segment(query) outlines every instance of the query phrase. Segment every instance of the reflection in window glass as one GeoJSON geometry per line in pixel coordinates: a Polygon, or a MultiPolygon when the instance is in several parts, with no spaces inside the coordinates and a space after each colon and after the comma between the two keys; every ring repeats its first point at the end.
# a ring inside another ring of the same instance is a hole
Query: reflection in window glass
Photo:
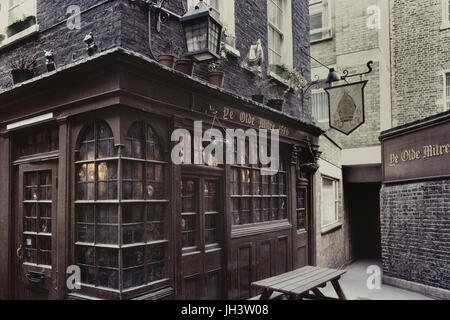
{"type": "MultiPolygon", "coordinates": [[[[76,246],[75,250],[77,262],[81,269],[81,282],[101,288],[117,289],[131,289],[163,279],[165,275],[165,252],[166,248],[165,221],[166,201],[165,203],[164,174],[165,164],[157,135],[147,123],[141,121],[132,125],[127,133],[121,161],[119,158],[112,131],[104,121],[95,121],[84,129],[80,138],[76,166],[76,246]],[[160,259],[153,262],[152,258],[156,254],[160,259]],[[121,176],[119,177],[119,163],[121,163],[121,176]]],[[[30,193],[32,197],[32,187],[30,193]]]]}

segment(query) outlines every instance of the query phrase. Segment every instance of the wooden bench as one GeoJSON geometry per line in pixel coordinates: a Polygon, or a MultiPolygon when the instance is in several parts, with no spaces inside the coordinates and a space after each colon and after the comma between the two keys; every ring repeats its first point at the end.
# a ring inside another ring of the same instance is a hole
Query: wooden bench
{"type": "Polygon", "coordinates": [[[346,300],[346,297],[339,283],[339,278],[347,272],[344,270],[339,270],[309,266],[307,266],[302,268],[273,277],[252,283],[253,287],[264,290],[258,300],[270,300],[275,291],[278,297],[279,293],[289,296],[288,297],[292,300],[312,299],[319,300],[346,300]],[[339,299],[327,297],[319,290],[326,286],[330,281],[339,298],[339,299]]]}

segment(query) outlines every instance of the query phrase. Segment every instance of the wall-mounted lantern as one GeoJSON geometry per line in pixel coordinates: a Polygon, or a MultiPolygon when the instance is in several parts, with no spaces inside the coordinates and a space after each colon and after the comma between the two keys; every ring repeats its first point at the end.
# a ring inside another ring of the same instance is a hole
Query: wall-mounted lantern
{"type": "Polygon", "coordinates": [[[221,37],[223,25],[221,21],[214,15],[209,7],[201,0],[198,4],[192,7],[180,20],[182,24],[185,37],[187,51],[186,55],[191,57],[198,62],[203,62],[220,58],[221,37]]]}

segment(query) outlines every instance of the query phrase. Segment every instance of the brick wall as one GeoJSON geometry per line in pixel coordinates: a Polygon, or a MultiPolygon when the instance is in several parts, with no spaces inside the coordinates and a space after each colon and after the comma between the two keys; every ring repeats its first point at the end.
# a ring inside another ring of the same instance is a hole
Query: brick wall
{"type": "MultiPolygon", "coordinates": [[[[381,107],[380,96],[380,82],[381,76],[380,71],[382,67],[380,33],[387,31],[383,29],[369,29],[367,23],[369,16],[366,9],[372,5],[380,5],[381,0],[364,0],[360,1],[348,0],[330,0],[331,9],[333,38],[328,40],[311,44],[311,54],[320,61],[329,66],[335,66],[339,75],[346,69],[351,74],[367,71],[366,63],[371,59],[375,60],[372,73],[362,79],[370,81],[365,89],[365,123],[350,135],[346,136],[332,129],[328,131],[329,136],[345,149],[365,147],[379,145],[378,137],[380,132],[380,111],[381,107]]],[[[321,72],[326,77],[326,69],[322,68],[312,60],[312,67],[321,72]]],[[[349,78],[349,82],[359,81],[359,78],[349,78]]],[[[387,19],[387,16],[382,16],[382,19],[387,19]]]]}
{"type": "Polygon", "coordinates": [[[385,275],[444,289],[450,289],[450,226],[449,212],[450,204],[450,180],[434,181],[408,184],[393,186],[383,186],[381,192],[381,227],[383,270],[385,275]]]}
{"type": "Polygon", "coordinates": [[[38,54],[35,70],[35,76],[40,75],[46,72],[44,50],[53,50],[57,68],[80,60],[87,57],[86,45],[83,40],[88,33],[92,32],[100,50],[106,50],[120,45],[120,9],[121,1],[117,0],[104,1],[88,0],[79,0],[75,3],[67,0],[38,0],[37,5],[37,21],[41,31],[36,35],[25,39],[9,47],[0,49],[0,92],[12,86],[9,63],[12,59],[16,59],[20,51],[23,55],[38,54]],[[81,10],[81,29],[69,30],[67,26],[67,6],[77,4],[81,10]],[[93,8],[97,4],[101,4],[93,8]]]}
{"type": "MultiPolygon", "coordinates": [[[[41,31],[35,36],[25,39],[13,47],[0,49],[0,61],[8,61],[16,55],[18,49],[25,53],[38,53],[39,57],[35,71],[35,76],[46,72],[43,50],[54,50],[57,67],[87,58],[86,45],[83,41],[84,36],[91,31],[101,51],[120,46],[151,57],[148,35],[148,9],[141,1],[119,0],[102,1],[88,0],[80,0],[75,3],[68,0],[38,0],[37,18],[41,31]],[[81,30],[69,30],[66,25],[67,7],[73,3],[81,7],[81,30]],[[102,4],[97,7],[87,11],[86,10],[96,4],[102,4]]],[[[250,45],[261,39],[265,50],[266,64],[268,55],[267,48],[267,2],[263,0],[235,0],[236,44],[241,54],[239,58],[231,57],[225,67],[226,76],[224,87],[242,96],[248,97],[259,92],[254,83],[256,76],[240,67],[242,61],[247,55],[250,45]]],[[[309,59],[299,52],[299,48],[309,51],[309,33],[308,0],[292,0],[294,67],[308,78],[310,77],[309,59]]],[[[161,33],[156,33],[153,27],[152,42],[153,53],[156,57],[163,52],[168,38],[173,38],[183,45],[182,31],[179,21],[171,20],[163,26],[161,33]]],[[[305,98],[305,107],[301,106],[300,92],[296,95],[289,94],[283,111],[306,121],[311,122],[310,96],[305,98]]],[[[10,87],[12,83],[7,64],[0,63],[0,92],[10,87]]],[[[183,14],[187,1],[167,1],[165,7],[179,14],[183,14]]],[[[203,64],[197,66],[194,76],[206,80],[207,65],[203,64]]],[[[271,95],[283,94],[285,87],[275,86],[271,95]]]]}
{"type": "Polygon", "coordinates": [[[393,96],[392,100],[393,122],[394,127],[444,111],[443,106],[443,87],[444,83],[443,76],[439,72],[450,69],[450,29],[440,30],[442,22],[442,9],[441,0],[428,0],[426,5],[421,0],[392,0],[392,30],[391,34],[392,40],[392,82],[393,96]]]}
{"type": "MultiPolygon", "coordinates": [[[[315,226],[316,232],[315,236],[316,240],[316,262],[317,266],[336,268],[343,266],[347,261],[346,254],[347,242],[346,237],[347,219],[344,210],[344,205],[343,182],[341,178],[333,175],[332,173],[326,172],[322,166],[314,176],[315,194],[315,226]],[[321,190],[322,182],[322,174],[339,180],[339,222],[342,226],[326,233],[322,233],[321,217],[322,207],[321,203],[322,199],[322,194],[321,190]]],[[[336,170],[340,171],[342,161],[341,156],[341,149],[324,136],[319,139],[320,147],[320,151],[322,152],[321,159],[336,167],[336,170]]]]}

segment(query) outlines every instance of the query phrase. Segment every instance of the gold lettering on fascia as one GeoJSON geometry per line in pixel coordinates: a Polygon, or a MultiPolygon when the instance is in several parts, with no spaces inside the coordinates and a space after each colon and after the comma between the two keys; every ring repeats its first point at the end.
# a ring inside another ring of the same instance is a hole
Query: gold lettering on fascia
{"type": "Polygon", "coordinates": [[[389,163],[390,167],[395,167],[399,164],[408,162],[422,160],[426,160],[432,158],[440,157],[450,153],[450,144],[441,145],[437,144],[429,144],[431,145],[426,145],[419,149],[412,148],[403,150],[401,153],[393,153],[389,154],[389,163]]]}
{"type": "Polygon", "coordinates": [[[270,120],[255,116],[247,112],[239,112],[238,114],[234,111],[227,107],[224,106],[222,119],[225,120],[238,121],[243,124],[244,124],[260,129],[273,130],[277,129],[280,131],[280,135],[289,136],[290,134],[289,128],[283,125],[278,125],[270,120]]]}

